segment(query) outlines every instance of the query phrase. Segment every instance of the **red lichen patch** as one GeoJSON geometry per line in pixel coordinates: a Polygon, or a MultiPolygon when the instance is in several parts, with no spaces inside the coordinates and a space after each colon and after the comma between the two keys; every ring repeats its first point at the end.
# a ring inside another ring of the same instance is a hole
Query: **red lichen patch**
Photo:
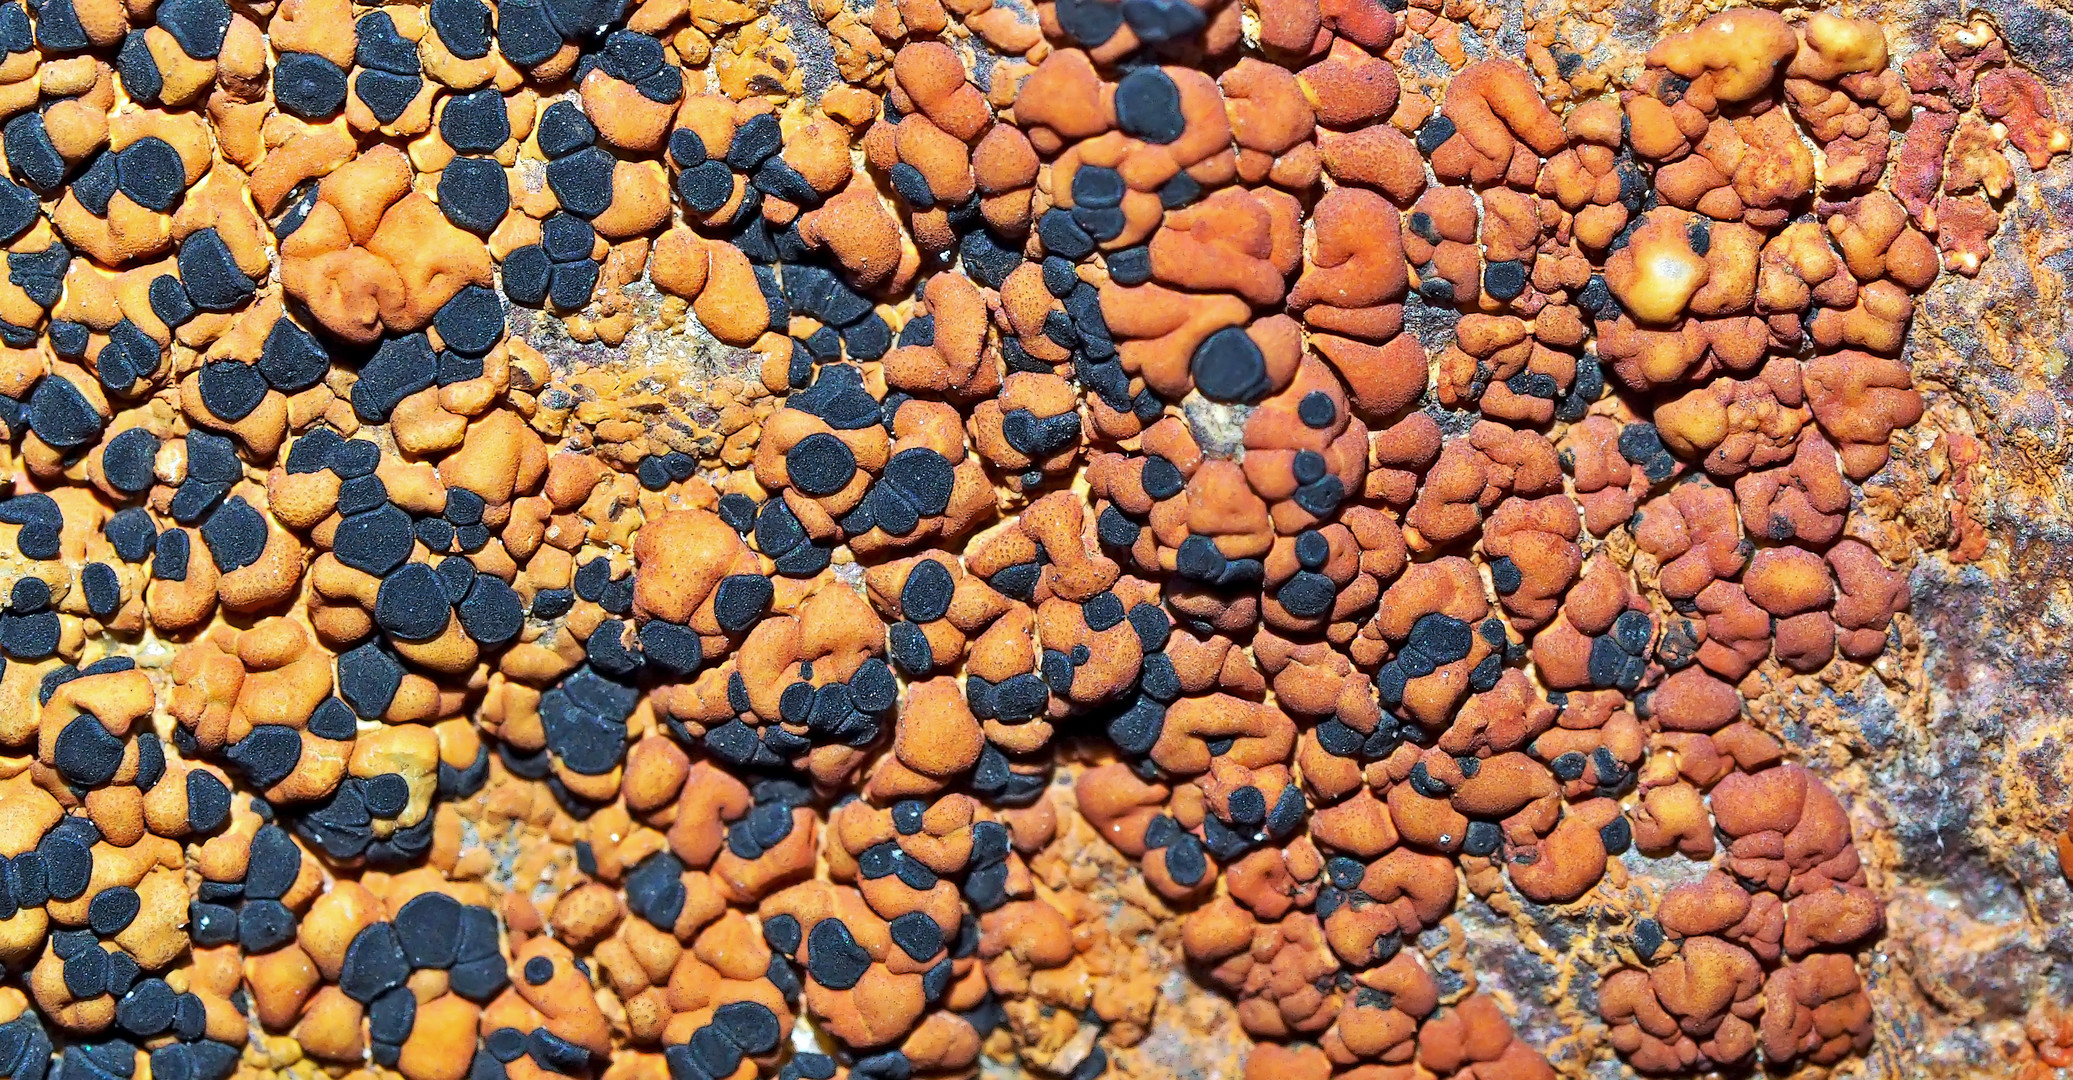
{"type": "Polygon", "coordinates": [[[1856,958],[1886,922],[1842,801],[1743,695],[1843,682],[1907,635],[1908,572],[1889,528],[1930,446],[1962,472],[1976,447],[1911,436],[1938,385],[1911,369],[1907,334],[1943,267],[1978,274],[2017,183],[2070,149],[2050,93],[1983,22],[1900,43],[1873,20],[1731,8],[1659,40],[1613,85],[1534,15],[1521,57],[1482,12],[1331,0],[814,4],[807,20],[766,3],[344,5],[54,0],[0,11],[0,142],[0,413],[10,491],[0,502],[0,910],[0,1074],[225,1079],[238,1069],[398,1072],[408,1080],[966,1077],[1010,1057],[1047,1076],[1170,1075],[1216,1021],[1259,1080],[1530,1080],[1597,1067],[1536,1021],[1513,975],[1437,966],[1471,906],[1631,924],[1630,941],[1589,951],[1603,1043],[1646,1073],[1843,1066],[1871,1045],[1870,998],[1856,958]],[[1182,976],[1221,996],[1177,1006],[1182,976]]]}

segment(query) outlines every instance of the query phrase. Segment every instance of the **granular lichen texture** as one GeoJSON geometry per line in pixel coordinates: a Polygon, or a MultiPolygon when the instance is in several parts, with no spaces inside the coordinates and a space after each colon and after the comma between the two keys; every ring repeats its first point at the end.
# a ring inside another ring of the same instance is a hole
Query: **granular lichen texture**
{"type": "Polygon", "coordinates": [[[0,1080],[1539,1080],[1678,1075],[2050,1080],[2073,1065],[2073,761],[2073,523],[2065,276],[2073,262],[2073,138],[2060,118],[2073,18],[2025,0],[1802,8],[1566,0],[4,0],[0,42],[0,1080]]]}

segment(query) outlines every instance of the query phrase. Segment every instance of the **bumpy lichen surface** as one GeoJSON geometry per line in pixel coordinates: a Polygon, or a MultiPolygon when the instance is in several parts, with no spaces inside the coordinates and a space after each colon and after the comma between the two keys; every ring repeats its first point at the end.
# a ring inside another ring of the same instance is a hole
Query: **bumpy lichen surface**
{"type": "MultiPolygon", "coordinates": [[[[1556,33],[1500,31],[1518,10],[1371,0],[893,0],[788,11],[727,0],[456,0],[370,7],[339,0],[49,0],[1,5],[0,412],[11,493],[0,501],[0,1077],[110,1080],[403,1076],[409,1080],[910,1080],[1012,1065],[1059,1078],[1242,1074],[1250,1080],[1522,1080],[1624,1065],[1648,1074],[1848,1065],[1875,1041],[1863,956],[1886,925],[1843,802],[1749,703],[1822,688],[1905,647],[1907,580],[1862,492],[1925,409],[1903,356],[1918,297],[1944,273],[1979,274],[2017,177],[2070,148],[2047,94],[1984,19],[1945,26],[1903,59],[1878,22],[1741,7],[1672,29],[1630,70],[1606,72],[1556,33]],[[1565,920],[1607,944],[1558,991],[1480,965],[1509,922],[1565,920]],[[1525,992],[1565,1002],[1560,1035],[1515,1022],[1525,992]]],[[[1978,555],[1979,523],[1959,520],[1948,546],[1978,555]]]]}

